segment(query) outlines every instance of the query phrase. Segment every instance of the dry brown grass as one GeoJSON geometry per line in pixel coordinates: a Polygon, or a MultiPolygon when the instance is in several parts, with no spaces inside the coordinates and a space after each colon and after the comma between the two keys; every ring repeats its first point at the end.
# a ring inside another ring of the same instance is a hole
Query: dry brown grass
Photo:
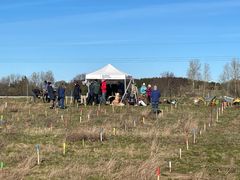
{"type": "MultiPolygon", "coordinates": [[[[164,116],[152,114],[150,108],[138,107],[115,107],[113,114],[112,107],[104,106],[80,107],[78,108],[71,106],[66,110],[54,110],[48,109],[48,104],[37,103],[35,105],[20,101],[12,102],[8,99],[8,107],[0,106],[0,111],[4,116],[5,124],[0,126],[0,161],[4,161],[6,165],[2,171],[0,169],[0,179],[131,179],[140,179],[147,180],[156,178],[155,171],[157,167],[161,167],[162,175],[161,179],[213,179],[217,177],[221,179],[222,175],[227,179],[236,179],[238,176],[239,151],[235,148],[235,143],[232,147],[236,154],[222,152],[218,152],[218,144],[214,144],[217,148],[212,147],[212,141],[207,139],[207,134],[213,131],[211,135],[217,139],[216,133],[223,132],[226,134],[231,134],[231,130],[227,128],[223,128],[217,129],[217,123],[212,129],[216,128],[216,132],[208,128],[205,134],[199,138],[198,143],[194,145],[190,142],[190,150],[186,152],[185,145],[185,140],[186,132],[191,139],[193,129],[199,130],[203,127],[203,123],[209,123],[209,110],[204,108],[198,109],[187,104],[179,106],[170,110],[170,106],[166,107],[161,107],[164,111],[164,116]],[[37,164],[35,145],[40,143],[40,165],[37,164]],[[217,164],[215,168],[221,172],[220,176],[203,161],[208,161],[209,164],[217,164]],[[173,170],[172,174],[168,172],[168,160],[172,160],[173,170]],[[179,148],[183,148],[183,159],[179,161],[178,154],[179,148]],[[63,155],[62,142],[66,142],[66,154],[63,155]],[[103,130],[103,142],[100,142],[100,133],[101,127],[103,130]],[[220,154],[224,162],[218,162],[218,154],[220,154]],[[113,134],[113,127],[116,131],[116,135],[113,134]],[[78,121],[80,116],[82,117],[82,122],[78,121]],[[209,143],[210,150],[205,147],[209,143]],[[227,161],[231,155],[232,157],[231,161],[227,161]],[[82,143],[83,139],[85,143],[84,147],[82,143]],[[63,114],[63,120],[60,118],[63,114]],[[169,109],[167,113],[166,108],[169,109]]],[[[237,113],[231,116],[233,125],[232,130],[238,132],[240,123],[236,118],[237,113]]]]}

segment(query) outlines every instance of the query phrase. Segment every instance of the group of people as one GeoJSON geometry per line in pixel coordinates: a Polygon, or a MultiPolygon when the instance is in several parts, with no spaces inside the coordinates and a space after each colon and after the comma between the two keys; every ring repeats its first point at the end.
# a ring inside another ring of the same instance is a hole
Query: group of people
{"type": "Polygon", "coordinates": [[[65,92],[66,86],[62,82],[57,89],[58,90],[55,90],[51,82],[44,81],[43,92],[43,102],[50,102],[51,104],[50,108],[53,109],[56,105],[56,100],[57,100],[59,108],[64,109],[65,107],[64,103],[65,99],[65,92]]]}
{"type": "MultiPolygon", "coordinates": [[[[147,87],[145,83],[143,83],[139,90],[136,85],[137,84],[132,84],[131,88],[127,90],[126,96],[123,96],[125,91],[123,84],[119,83],[120,84],[108,84],[106,80],[104,79],[100,81],[96,80],[89,82],[82,82],[81,85],[75,80],[74,85],[72,92],[73,104],[78,103],[86,105],[101,104],[106,104],[107,101],[110,101],[110,104],[117,105],[123,105],[127,103],[131,105],[135,105],[146,106],[151,104],[153,112],[159,112],[158,105],[159,107],[159,102],[161,94],[156,85],[152,87],[149,83],[147,87]],[[123,101],[120,101],[122,97],[124,97],[123,101]]],[[[57,89],[54,88],[51,82],[44,81],[43,89],[42,91],[43,101],[51,103],[50,108],[58,107],[64,110],[65,106],[65,102],[66,86],[62,82],[57,89]]],[[[35,94],[35,97],[39,95],[41,91],[33,90],[33,94],[35,94]]]]}
{"type": "Polygon", "coordinates": [[[156,112],[160,112],[158,107],[161,95],[160,90],[159,91],[156,85],[153,86],[153,90],[151,84],[147,84],[149,85],[147,87],[145,83],[144,82],[138,91],[138,89],[135,84],[132,84],[131,90],[128,93],[127,99],[129,104],[131,105],[135,105],[146,106],[151,104],[152,105],[152,109],[154,113],[156,112]]]}

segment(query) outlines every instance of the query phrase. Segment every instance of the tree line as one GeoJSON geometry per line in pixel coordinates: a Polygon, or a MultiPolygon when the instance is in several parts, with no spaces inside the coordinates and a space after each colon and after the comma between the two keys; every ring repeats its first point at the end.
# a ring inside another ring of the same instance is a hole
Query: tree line
{"type": "MultiPolygon", "coordinates": [[[[238,58],[233,58],[230,63],[226,63],[221,74],[219,78],[219,82],[212,82],[210,68],[209,64],[204,64],[202,69],[202,65],[198,59],[194,59],[190,60],[187,72],[187,78],[179,77],[175,77],[174,72],[166,72],[162,73],[159,77],[136,79],[135,82],[139,88],[143,82],[153,85],[156,84],[161,91],[163,96],[174,97],[182,96],[186,95],[190,96],[194,96],[223,95],[231,96],[235,97],[239,97],[240,93],[240,62],[238,58]]],[[[66,94],[71,96],[71,90],[72,90],[74,81],[81,81],[85,79],[85,74],[79,74],[74,77],[70,82],[60,81],[55,81],[54,75],[52,71],[48,71],[44,72],[33,72],[29,77],[21,75],[12,74],[8,76],[0,78],[0,96],[23,96],[30,95],[33,88],[37,87],[41,89],[45,80],[50,81],[55,84],[56,88],[62,82],[66,84],[67,89],[66,94]]]]}

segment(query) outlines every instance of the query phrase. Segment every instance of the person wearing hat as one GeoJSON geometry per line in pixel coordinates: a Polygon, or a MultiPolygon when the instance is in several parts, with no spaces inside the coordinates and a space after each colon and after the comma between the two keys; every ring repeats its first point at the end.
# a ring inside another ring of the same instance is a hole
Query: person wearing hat
{"type": "Polygon", "coordinates": [[[146,89],[147,101],[148,106],[151,102],[151,93],[152,91],[151,84],[148,84],[147,91],[146,89]]]}
{"type": "Polygon", "coordinates": [[[144,96],[146,95],[146,89],[147,91],[146,85],[147,84],[143,83],[140,89],[140,94],[144,96]]]}

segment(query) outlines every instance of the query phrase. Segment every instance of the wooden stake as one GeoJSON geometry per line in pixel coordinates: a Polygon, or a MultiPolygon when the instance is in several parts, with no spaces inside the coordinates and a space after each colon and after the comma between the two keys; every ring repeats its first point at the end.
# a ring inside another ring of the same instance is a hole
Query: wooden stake
{"type": "Polygon", "coordinates": [[[142,121],[143,119],[143,124],[145,124],[145,117],[143,117],[143,118],[142,121]]]}
{"type": "Polygon", "coordinates": [[[4,108],[7,109],[8,105],[8,104],[9,103],[5,102],[4,108]]]}
{"type": "Polygon", "coordinates": [[[193,132],[193,142],[195,145],[196,141],[196,131],[194,127],[193,132]]]}
{"type": "Polygon", "coordinates": [[[45,111],[45,117],[47,117],[47,114],[48,116],[46,109],[45,111]]]}
{"type": "Polygon", "coordinates": [[[186,147],[188,151],[189,149],[188,137],[186,140],[186,147]]]}
{"type": "Polygon", "coordinates": [[[116,136],[116,128],[113,128],[113,135],[116,136]]]}
{"type": "Polygon", "coordinates": [[[85,141],[86,140],[82,139],[82,144],[84,148],[85,146],[85,141]]]}
{"type": "Polygon", "coordinates": [[[81,124],[82,120],[82,117],[81,116],[79,118],[81,124]]]}
{"type": "Polygon", "coordinates": [[[90,120],[90,114],[87,115],[88,120],[90,120]]]}
{"type": "Polygon", "coordinates": [[[206,131],[206,123],[204,123],[204,131],[206,131]]]}
{"type": "Polygon", "coordinates": [[[218,122],[219,118],[218,111],[215,112],[217,112],[216,117],[216,122],[218,122]]]}
{"type": "Polygon", "coordinates": [[[172,164],[170,160],[169,162],[169,171],[171,174],[172,170],[172,164]]]}
{"type": "Polygon", "coordinates": [[[61,115],[61,121],[65,120],[64,119],[63,115],[61,115]]]}
{"type": "Polygon", "coordinates": [[[179,152],[179,157],[181,160],[182,156],[182,149],[180,147],[179,152]]]}
{"type": "Polygon", "coordinates": [[[100,134],[100,141],[103,142],[103,129],[101,127],[100,134]]]}

